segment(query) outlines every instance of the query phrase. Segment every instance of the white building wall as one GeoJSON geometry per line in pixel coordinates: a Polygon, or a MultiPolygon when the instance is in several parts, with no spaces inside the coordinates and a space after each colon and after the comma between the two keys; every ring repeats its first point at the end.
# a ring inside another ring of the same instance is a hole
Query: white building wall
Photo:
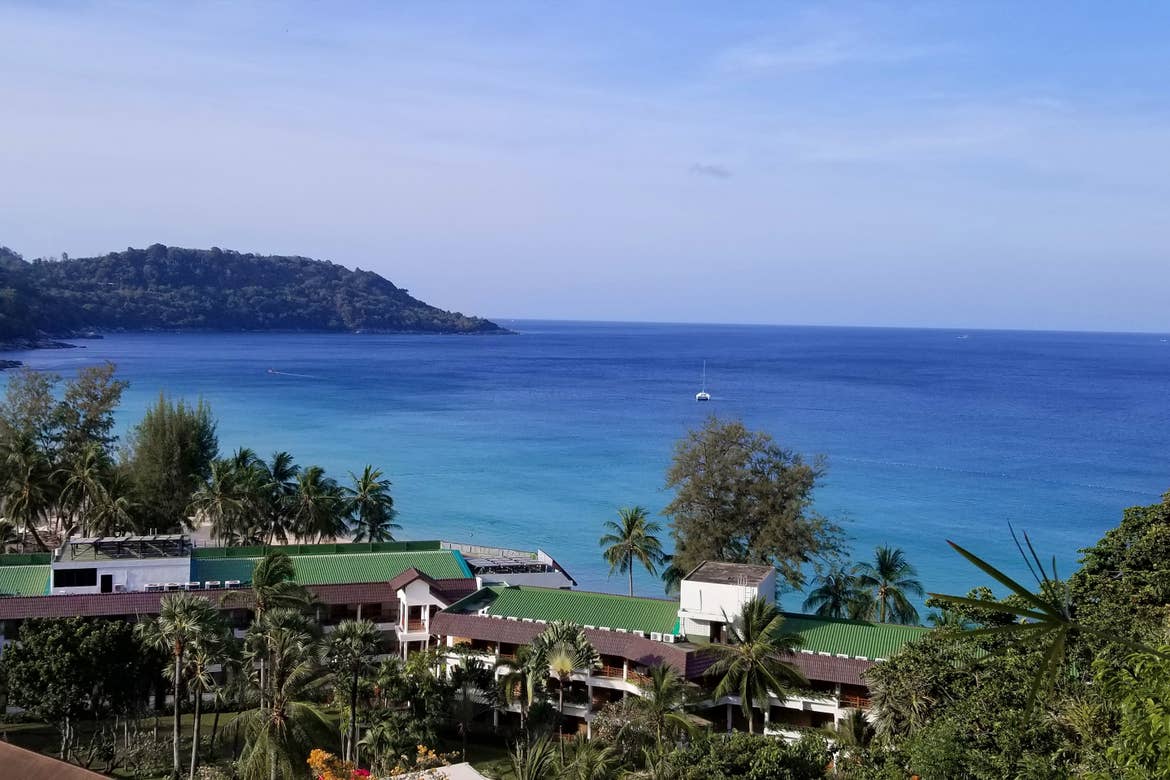
{"type": "Polygon", "coordinates": [[[86,594],[101,593],[101,575],[111,575],[115,590],[133,591],[143,591],[146,584],[187,583],[191,574],[190,558],[160,558],[156,559],[137,559],[82,561],[63,561],[51,563],[53,572],[63,570],[96,569],[97,574],[95,586],[89,587],[51,587],[51,594],[86,594]]]}
{"type": "Polygon", "coordinates": [[[758,584],[724,584],[685,580],[680,583],[680,628],[684,634],[706,634],[712,622],[724,623],[734,619],[741,614],[743,605],[753,598],[762,597],[770,603],[775,602],[775,571],[758,584]]]}

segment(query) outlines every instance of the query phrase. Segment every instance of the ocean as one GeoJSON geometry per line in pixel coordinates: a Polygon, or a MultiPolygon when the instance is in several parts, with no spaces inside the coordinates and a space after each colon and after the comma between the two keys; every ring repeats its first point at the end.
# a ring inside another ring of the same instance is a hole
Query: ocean
{"type": "MultiPolygon", "coordinates": [[[[339,479],[371,462],[392,478],[404,538],[437,538],[549,551],[587,588],[621,591],[626,580],[608,576],[596,539],[620,506],[641,504],[657,513],[670,499],[662,486],[674,442],[710,415],[740,419],[797,452],[826,456],[829,470],[816,496],[816,509],[843,525],[855,556],[865,558],[878,543],[903,547],[929,591],[963,592],[987,579],[946,547],[949,538],[1021,574],[1008,525],[1029,533],[1042,555],[1056,558],[1060,573],[1071,572],[1082,549],[1119,521],[1124,507],[1157,502],[1170,484],[1170,343],[1158,335],[516,321],[500,320],[519,335],[474,337],[342,334],[118,334],[83,343],[84,349],[12,353],[32,367],[68,374],[83,365],[111,360],[130,384],[117,420],[124,433],[160,393],[208,401],[218,419],[221,450],[247,445],[262,454],[288,449],[301,464],[321,464],[339,479]],[[711,403],[695,403],[704,359],[711,403]]],[[[645,595],[662,595],[660,582],[639,572],[635,587],[645,595]]],[[[787,607],[799,606],[799,595],[788,595],[787,607]]]]}

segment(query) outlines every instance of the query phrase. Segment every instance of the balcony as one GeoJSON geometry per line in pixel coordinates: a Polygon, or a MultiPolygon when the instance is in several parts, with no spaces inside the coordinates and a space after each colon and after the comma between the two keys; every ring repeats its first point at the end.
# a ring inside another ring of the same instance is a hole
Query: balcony
{"type": "Polygon", "coordinates": [[[871,705],[871,700],[865,697],[850,695],[841,695],[838,700],[840,708],[869,709],[871,705]]]}
{"type": "Polygon", "coordinates": [[[426,631],[426,625],[424,620],[420,618],[416,619],[411,619],[407,621],[405,631],[409,633],[426,631]]]}
{"type": "Polygon", "coordinates": [[[623,667],[610,666],[606,665],[592,671],[592,675],[596,677],[602,677],[616,679],[624,679],[625,676],[623,667]]]}

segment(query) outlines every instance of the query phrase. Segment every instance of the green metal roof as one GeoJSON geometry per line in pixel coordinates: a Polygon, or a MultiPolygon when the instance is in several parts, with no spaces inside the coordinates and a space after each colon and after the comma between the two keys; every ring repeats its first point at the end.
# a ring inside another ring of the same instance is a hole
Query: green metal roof
{"type": "Polygon", "coordinates": [[[39,596],[48,594],[51,569],[49,565],[8,565],[0,567],[0,595],[15,596],[39,596]]]}
{"type": "Polygon", "coordinates": [[[801,614],[785,613],[783,631],[800,635],[804,639],[800,649],[808,652],[837,654],[873,660],[886,659],[908,642],[921,636],[929,630],[923,627],[873,623],[869,622],[828,618],[801,614]]]}
{"type": "MultiPolygon", "coordinates": [[[[451,578],[465,578],[473,576],[459,551],[442,550],[435,551],[342,554],[336,555],[314,554],[302,556],[290,556],[294,565],[296,582],[306,585],[363,583],[388,581],[412,567],[436,579],[451,578]]],[[[192,562],[192,581],[229,580],[250,581],[257,558],[194,558],[192,562]]]]}
{"type": "Polygon", "coordinates": [[[591,592],[545,588],[530,586],[490,586],[452,606],[451,611],[478,612],[487,606],[487,614],[547,621],[563,620],[583,625],[647,632],[676,633],[678,625],[678,602],[591,592]]]}

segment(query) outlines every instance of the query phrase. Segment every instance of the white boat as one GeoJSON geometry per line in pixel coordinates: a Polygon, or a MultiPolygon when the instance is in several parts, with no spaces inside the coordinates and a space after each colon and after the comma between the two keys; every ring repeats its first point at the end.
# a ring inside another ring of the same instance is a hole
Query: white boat
{"type": "Polygon", "coordinates": [[[701,390],[695,396],[695,400],[698,402],[703,402],[710,401],[711,397],[709,393],[706,391],[705,386],[706,362],[703,362],[702,379],[702,383],[701,390]]]}

